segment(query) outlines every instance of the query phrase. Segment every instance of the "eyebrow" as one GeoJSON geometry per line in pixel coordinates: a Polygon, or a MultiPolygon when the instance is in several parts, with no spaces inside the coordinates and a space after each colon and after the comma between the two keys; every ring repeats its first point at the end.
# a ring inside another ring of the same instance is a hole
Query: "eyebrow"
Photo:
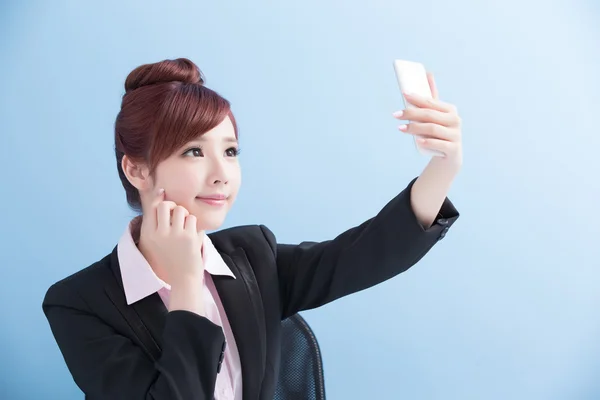
{"type": "MultiPolygon", "coordinates": [[[[235,137],[231,137],[229,136],[222,139],[222,142],[235,143],[239,142],[238,141],[235,137]]],[[[203,136],[202,136],[195,140],[197,142],[205,142],[208,140],[203,136]]]]}

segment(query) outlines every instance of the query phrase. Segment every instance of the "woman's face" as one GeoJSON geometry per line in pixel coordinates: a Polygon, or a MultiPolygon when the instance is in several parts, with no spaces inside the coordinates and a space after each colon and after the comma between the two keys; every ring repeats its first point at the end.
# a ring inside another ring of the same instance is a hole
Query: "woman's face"
{"type": "Polygon", "coordinates": [[[241,172],[238,160],[238,144],[231,120],[227,116],[218,126],[204,134],[196,140],[190,142],[178,151],[157,165],[153,187],[153,192],[161,188],[165,189],[165,199],[184,207],[197,218],[197,230],[214,230],[221,226],[228,212],[235,200],[241,183],[241,172]]]}

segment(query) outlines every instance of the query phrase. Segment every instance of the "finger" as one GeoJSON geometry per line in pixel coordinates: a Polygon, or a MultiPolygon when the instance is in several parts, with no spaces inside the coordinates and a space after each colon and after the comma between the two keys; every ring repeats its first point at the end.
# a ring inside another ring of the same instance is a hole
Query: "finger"
{"type": "Polygon", "coordinates": [[[142,225],[142,229],[150,229],[155,230],[157,227],[157,207],[160,202],[164,200],[165,192],[162,188],[156,191],[154,198],[151,203],[151,211],[145,215],[143,219],[145,221],[142,225]]]}
{"type": "Polygon", "coordinates": [[[443,140],[448,141],[456,141],[458,136],[458,132],[456,130],[439,125],[430,123],[411,122],[410,124],[406,125],[400,125],[399,130],[405,133],[431,138],[443,140]]]}
{"type": "Polygon", "coordinates": [[[435,100],[439,100],[439,95],[436,83],[434,78],[433,73],[429,72],[426,73],[428,81],[432,94],[432,95],[435,100]]]}
{"type": "Polygon", "coordinates": [[[181,206],[176,206],[173,210],[172,214],[171,223],[171,228],[175,231],[183,231],[185,227],[184,228],[186,218],[189,214],[189,211],[185,207],[181,206]]]}
{"type": "Polygon", "coordinates": [[[169,201],[163,201],[158,204],[157,209],[157,229],[159,232],[166,233],[170,231],[171,223],[171,211],[177,207],[176,203],[169,201]]]}
{"type": "Polygon", "coordinates": [[[184,229],[186,232],[193,233],[197,231],[196,229],[197,223],[197,218],[193,214],[189,214],[185,219],[184,229]]]}
{"type": "Polygon", "coordinates": [[[444,102],[438,99],[424,97],[416,94],[408,93],[403,93],[409,103],[417,107],[422,108],[428,108],[447,113],[456,113],[456,107],[449,103],[444,102]]]}
{"type": "Polygon", "coordinates": [[[397,112],[393,114],[396,118],[411,121],[435,123],[447,127],[454,127],[459,125],[460,121],[456,114],[444,112],[428,108],[407,108],[401,112],[397,112]]]}

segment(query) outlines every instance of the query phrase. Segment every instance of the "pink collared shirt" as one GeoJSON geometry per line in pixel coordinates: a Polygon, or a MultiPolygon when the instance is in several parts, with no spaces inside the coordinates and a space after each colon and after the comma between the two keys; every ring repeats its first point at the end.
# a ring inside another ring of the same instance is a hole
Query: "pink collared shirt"
{"type": "MultiPolygon", "coordinates": [[[[203,292],[206,317],[213,323],[222,327],[227,344],[222,367],[220,372],[217,376],[214,396],[214,400],[242,400],[242,386],[241,365],[238,351],[232,331],[224,309],[212,279],[212,275],[224,275],[236,278],[218,252],[207,235],[204,235],[202,256],[205,270],[205,275],[203,292]]],[[[168,309],[170,293],[170,285],[158,278],[134,242],[131,232],[131,224],[129,224],[118,243],[117,252],[127,304],[129,305],[157,292],[168,309]]]]}

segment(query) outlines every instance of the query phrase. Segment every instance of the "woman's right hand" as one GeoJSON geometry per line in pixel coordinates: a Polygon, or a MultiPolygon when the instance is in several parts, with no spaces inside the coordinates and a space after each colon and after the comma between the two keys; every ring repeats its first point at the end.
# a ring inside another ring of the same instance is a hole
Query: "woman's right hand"
{"type": "Polygon", "coordinates": [[[154,200],[151,210],[143,218],[140,233],[140,242],[145,246],[145,252],[149,253],[146,257],[150,263],[165,273],[167,282],[171,287],[171,299],[169,309],[184,309],[203,314],[202,299],[201,295],[204,271],[202,259],[202,246],[203,232],[197,232],[195,216],[190,214],[185,208],[165,199],[164,189],[161,189],[154,200]]]}

